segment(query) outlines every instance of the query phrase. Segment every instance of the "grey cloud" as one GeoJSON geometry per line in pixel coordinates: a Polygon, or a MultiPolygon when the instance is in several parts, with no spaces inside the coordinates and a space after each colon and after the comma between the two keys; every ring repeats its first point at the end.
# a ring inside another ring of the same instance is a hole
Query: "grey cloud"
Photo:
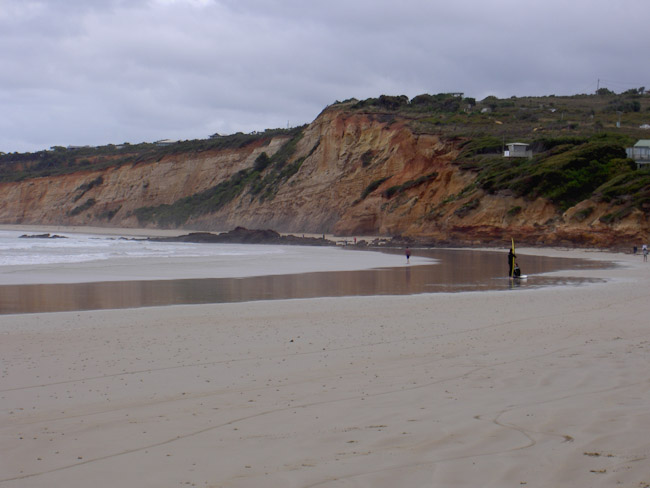
{"type": "Polygon", "coordinates": [[[594,90],[597,77],[646,84],[647,70],[637,62],[650,15],[641,0],[559,2],[555,0],[522,2],[513,0],[437,2],[426,0],[356,0],[305,1],[301,0],[124,0],[86,1],[79,0],[0,2],[0,57],[4,68],[0,73],[0,151],[35,150],[57,144],[97,144],[165,138],[197,138],[212,134],[255,130],[310,122],[328,103],[352,97],[363,98],[387,94],[413,95],[458,90],[480,99],[486,96],[569,94],[594,90]]]}

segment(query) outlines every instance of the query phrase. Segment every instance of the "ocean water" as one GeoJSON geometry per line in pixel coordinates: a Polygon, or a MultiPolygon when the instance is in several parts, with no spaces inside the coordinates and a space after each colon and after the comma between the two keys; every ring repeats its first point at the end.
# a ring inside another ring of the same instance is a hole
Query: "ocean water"
{"type": "Polygon", "coordinates": [[[51,233],[64,238],[21,238],[22,235],[38,235],[38,232],[0,231],[0,266],[48,265],[107,261],[113,259],[122,259],[131,260],[135,263],[144,258],[210,258],[221,257],[231,259],[251,257],[270,257],[288,252],[281,246],[215,244],[177,243],[148,241],[140,239],[126,239],[121,237],[70,233],[51,233]]]}
{"type": "MultiPolygon", "coordinates": [[[[321,247],[288,245],[190,243],[176,242],[159,242],[108,235],[56,233],[64,238],[21,238],[22,232],[2,230],[0,234],[0,285],[11,285],[146,280],[165,280],[199,278],[231,278],[325,271],[355,270],[404,265],[404,256],[391,256],[369,251],[345,252],[338,246],[321,247]]],[[[420,263],[431,262],[428,258],[420,257],[420,263]]],[[[35,232],[26,235],[39,235],[35,232]]]]}

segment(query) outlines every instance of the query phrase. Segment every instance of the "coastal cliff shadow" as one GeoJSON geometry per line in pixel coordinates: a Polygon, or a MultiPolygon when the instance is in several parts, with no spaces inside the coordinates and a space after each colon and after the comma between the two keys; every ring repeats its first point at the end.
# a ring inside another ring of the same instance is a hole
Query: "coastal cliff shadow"
{"type": "MultiPolygon", "coordinates": [[[[612,263],[585,260],[522,255],[518,260],[523,270],[530,277],[525,281],[512,281],[507,276],[507,260],[503,253],[483,251],[429,249],[414,250],[411,264],[397,267],[350,271],[323,272],[231,278],[160,280],[0,286],[0,314],[30,313],[146,307],[181,304],[227,303],[266,300],[295,299],[326,297],[387,295],[409,295],[427,293],[498,290],[564,285],[576,285],[603,280],[571,277],[569,270],[612,267],[612,263]],[[540,275],[554,271],[566,271],[568,276],[562,277],[540,275]],[[437,260],[430,264],[416,264],[422,258],[437,260]]],[[[402,253],[400,250],[383,250],[390,254],[402,253]]]]}

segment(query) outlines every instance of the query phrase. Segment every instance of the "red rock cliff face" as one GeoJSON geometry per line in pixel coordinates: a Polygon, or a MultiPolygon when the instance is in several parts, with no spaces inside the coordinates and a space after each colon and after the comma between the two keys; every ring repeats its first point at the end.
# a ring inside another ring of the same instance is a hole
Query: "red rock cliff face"
{"type": "Polygon", "coordinates": [[[61,176],[31,179],[16,183],[0,183],[0,223],[35,224],[120,226],[133,227],[139,224],[131,212],[139,207],[173,203],[178,199],[209,188],[228,178],[238,171],[251,167],[256,157],[264,151],[274,153],[287,139],[278,138],[271,141],[267,146],[251,145],[239,150],[212,151],[165,158],[158,162],[146,164],[126,165],[95,172],[80,172],[61,176]],[[85,211],[75,211],[89,200],[96,202],[85,211]],[[83,188],[101,177],[102,182],[87,190],[83,188]],[[109,222],[107,216],[113,214],[109,222]]]}
{"type": "MultiPolygon", "coordinates": [[[[636,211],[614,226],[602,224],[599,218],[613,211],[605,203],[583,202],[562,214],[544,198],[530,201],[508,195],[487,195],[474,187],[475,173],[461,171],[454,163],[459,151],[457,143],[431,134],[418,135],[408,127],[408,121],[379,115],[327,109],[306,129],[292,157],[293,162],[302,161],[299,170],[277,188],[274,196],[262,199],[246,190],[219,211],[188,221],[185,228],[219,231],[241,226],[297,233],[332,233],[351,236],[376,235],[403,236],[429,242],[477,245],[503,244],[512,236],[528,244],[628,247],[646,238],[649,228],[645,214],[636,211]],[[593,208],[587,219],[581,210],[588,207],[593,208]]],[[[159,162],[112,168],[102,171],[0,184],[0,223],[119,226],[142,226],[131,213],[139,207],[166,204],[209,188],[252,166],[261,152],[272,155],[286,142],[286,138],[278,137],[265,144],[252,144],[240,149],[206,152],[165,158],[159,162]],[[101,184],[88,185],[101,176],[101,184]]]]}

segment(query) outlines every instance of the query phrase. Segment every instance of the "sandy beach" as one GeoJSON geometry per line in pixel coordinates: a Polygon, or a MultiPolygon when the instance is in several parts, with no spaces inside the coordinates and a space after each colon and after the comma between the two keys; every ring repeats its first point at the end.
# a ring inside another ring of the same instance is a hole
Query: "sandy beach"
{"type": "Polygon", "coordinates": [[[0,487],[300,487],[626,487],[650,487],[650,377],[650,287],[650,265],[639,256],[601,252],[521,249],[521,253],[613,260],[621,264],[615,269],[577,271],[585,276],[607,278],[607,283],[513,291],[316,299],[3,316],[0,320],[0,487]]]}

